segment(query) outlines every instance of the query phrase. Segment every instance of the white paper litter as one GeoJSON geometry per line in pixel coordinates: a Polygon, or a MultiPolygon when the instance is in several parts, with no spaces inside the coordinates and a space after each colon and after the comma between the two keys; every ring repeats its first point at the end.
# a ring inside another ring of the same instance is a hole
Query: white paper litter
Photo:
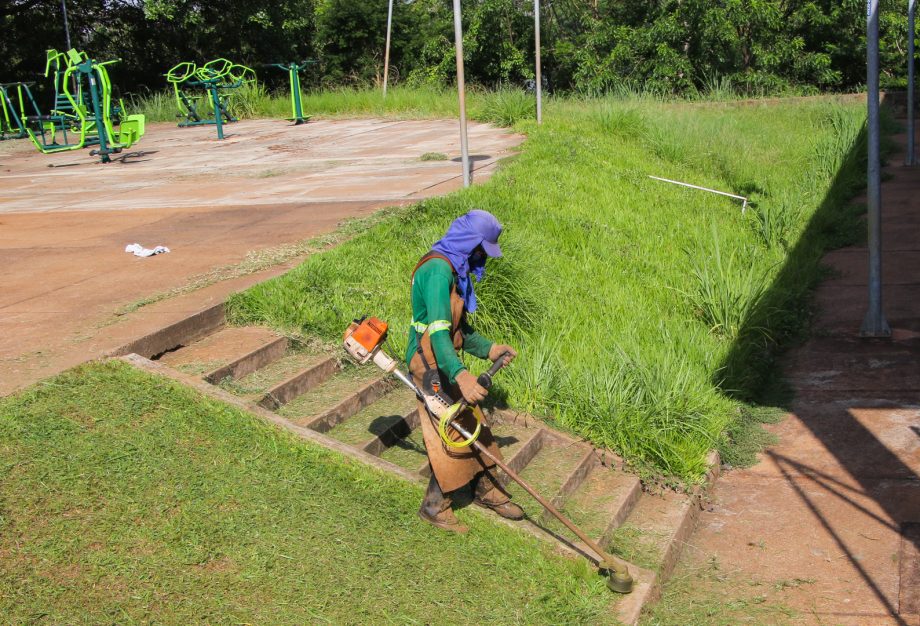
{"type": "Polygon", "coordinates": [[[152,249],[145,248],[138,243],[126,245],[125,252],[129,252],[139,257],[147,257],[170,252],[169,248],[164,246],[157,246],[152,249]]]}

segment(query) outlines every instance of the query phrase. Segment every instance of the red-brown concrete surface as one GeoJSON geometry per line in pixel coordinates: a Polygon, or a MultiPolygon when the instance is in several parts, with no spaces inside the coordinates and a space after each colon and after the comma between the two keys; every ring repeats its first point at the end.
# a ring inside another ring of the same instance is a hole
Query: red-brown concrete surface
{"type": "Polygon", "coordinates": [[[719,582],[702,582],[695,590],[698,599],[717,597],[726,605],[748,602],[738,615],[760,615],[765,608],[789,608],[793,614],[771,613],[770,622],[829,624],[919,624],[920,586],[917,533],[910,524],[920,521],[920,213],[920,168],[906,168],[903,153],[892,155],[882,191],[884,312],[894,332],[891,340],[859,339],[859,328],[867,307],[867,249],[858,246],[829,253],[824,261],[836,271],[817,290],[818,313],[813,338],[789,355],[783,369],[796,394],[785,421],[770,427],[780,442],[766,450],[754,468],[727,472],[715,487],[677,576],[692,576],[716,562],[724,573],[719,582]],[[752,589],[756,589],[756,605],[751,603],[752,589]]]}
{"type": "MultiPolygon", "coordinates": [[[[42,155],[27,141],[0,141],[0,396],[88,359],[222,300],[227,294],[289,268],[291,263],[151,305],[129,315],[113,316],[120,307],[180,286],[216,268],[244,260],[247,253],[307,239],[333,230],[346,218],[368,215],[380,208],[454,190],[463,185],[459,164],[450,160],[420,161],[421,154],[439,152],[451,158],[459,155],[458,123],[451,120],[408,121],[363,119],[357,120],[318,120],[299,126],[276,120],[243,121],[226,127],[227,139],[218,142],[214,127],[177,128],[172,124],[153,124],[126,160],[103,165],[86,150],[42,155]],[[139,258],[124,252],[125,245],[137,242],[146,247],[165,244],[172,252],[151,258],[139,258]]],[[[523,137],[483,124],[469,124],[470,150],[476,156],[474,182],[487,179],[498,160],[516,147],[523,137]]]]}

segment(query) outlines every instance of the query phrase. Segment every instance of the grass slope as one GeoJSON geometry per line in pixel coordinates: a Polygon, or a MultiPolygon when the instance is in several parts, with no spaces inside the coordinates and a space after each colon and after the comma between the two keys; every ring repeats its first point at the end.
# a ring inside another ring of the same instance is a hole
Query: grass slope
{"type": "Polygon", "coordinates": [[[440,236],[454,217],[475,206],[492,210],[505,225],[504,259],[490,262],[485,281],[476,289],[482,304],[472,323],[488,336],[517,345],[522,355],[497,381],[513,407],[549,416],[559,424],[619,451],[639,467],[693,481],[705,473],[705,453],[714,446],[725,448],[748,402],[757,397],[768,379],[774,347],[806,323],[808,291],[818,277],[821,251],[854,238],[857,211],[844,202],[859,185],[858,141],[864,115],[861,107],[828,99],[750,104],[685,105],[612,99],[587,103],[554,101],[543,126],[521,121],[516,128],[528,136],[521,153],[486,184],[407,208],[337,248],[314,256],[287,274],[254,287],[230,300],[231,317],[238,323],[263,323],[335,341],[350,318],[368,312],[391,322],[394,353],[402,354],[409,320],[408,277],[416,260],[440,236]],[[738,202],[650,180],[652,174],[749,195],[753,206],[743,215],[738,202]]]}
{"type": "Polygon", "coordinates": [[[0,613],[6,623],[194,623],[472,623],[592,623],[609,620],[610,594],[586,565],[550,555],[545,545],[477,515],[460,513],[473,530],[465,537],[449,535],[419,522],[415,515],[422,489],[362,467],[265,425],[250,416],[118,362],[83,366],[0,402],[0,613]]]}

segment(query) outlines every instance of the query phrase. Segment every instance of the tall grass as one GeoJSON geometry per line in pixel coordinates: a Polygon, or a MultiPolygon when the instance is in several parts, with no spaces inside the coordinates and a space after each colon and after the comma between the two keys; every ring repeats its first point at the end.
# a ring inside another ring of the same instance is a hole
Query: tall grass
{"type": "Polygon", "coordinates": [[[408,276],[415,262],[456,216],[475,206],[492,210],[505,225],[504,258],[490,263],[485,281],[477,287],[481,304],[472,321],[488,337],[518,345],[521,356],[498,380],[511,406],[543,415],[561,426],[616,449],[638,467],[695,481],[705,472],[705,455],[713,446],[723,446],[746,401],[755,397],[767,374],[776,345],[802,324],[806,290],[818,274],[819,251],[853,232],[805,229],[811,222],[835,214],[859,173],[858,161],[848,154],[863,120],[862,108],[823,100],[754,105],[726,103],[702,107],[617,96],[604,99],[548,102],[543,126],[520,120],[514,128],[528,135],[521,155],[484,185],[405,208],[340,247],[312,257],[296,269],[230,299],[230,315],[237,322],[262,322],[335,341],[353,316],[370,312],[391,322],[393,351],[403,353],[409,319],[408,276]],[[765,227],[731,200],[654,181],[652,174],[745,194],[773,222],[765,227]],[[795,250],[795,275],[787,271],[795,250]]]}
{"type": "Polygon", "coordinates": [[[142,94],[131,94],[125,100],[128,112],[132,114],[139,113],[143,114],[148,122],[164,122],[176,120],[178,115],[178,107],[174,93],[170,89],[142,94]]]}
{"type": "Polygon", "coordinates": [[[692,250],[686,250],[693,287],[688,291],[682,292],[698,317],[708,325],[712,333],[736,339],[744,326],[749,324],[768,287],[766,275],[770,268],[764,268],[757,261],[757,248],[723,250],[720,233],[713,224],[711,245],[708,256],[700,256],[692,250]]]}
{"type": "MultiPolygon", "coordinates": [[[[345,116],[370,116],[404,118],[433,118],[456,117],[459,113],[456,91],[446,89],[393,87],[384,98],[380,90],[346,88],[303,93],[302,107],[305,114],[330,117],[345,116]]],[[[468,94],[468,115],[474,119],[508,126],[535,115],[535,99],[533,94],[514,89],[491,91],[473,89],[468,94]]],[[[292,115],[290,95],[286,90],[272,92],[260,83],[246,85],[229,93],[229,107],[234,116],[242,119],[253,118],[284,118],[292,115]]],[[[146,114],[148,121],[170,121],[177,118],[178,110],[172,89],[128,97],[130,111],[146,114]]],[[[210,106],[202,99],[203,110],[210,111],[210,106]]]]}

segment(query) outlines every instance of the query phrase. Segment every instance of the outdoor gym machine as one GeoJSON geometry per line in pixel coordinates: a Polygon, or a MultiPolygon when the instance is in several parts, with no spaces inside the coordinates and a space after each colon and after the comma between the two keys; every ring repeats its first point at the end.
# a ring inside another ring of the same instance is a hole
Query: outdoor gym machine
{"type": "Polygon", "coordinates": [[[304,115],[302,109],[302,96],[299,76],[298,72],[310,65],[319,62],[315,60],[306,60],[300,64],[293,62],[287,64],[277,63],[269,64],[268,67],[275,67],[289,71],[290,86],[292,105],[292,118],[285,118],[289,121],[293,121],[295,126],[305,123],[310,119],[310,115],[304,115]]]}
{"type": "Polygon", "coordinates": [[[250,68],[232,62],[223,58],[217,58],[199,67],[193,62],[182,62],[170,69],[166,76],[169,83],[173,85],[179,112],[177,116],[186,118],[177,125],[181,127],[214,124],[217,128],[218,139],[224,139],[223,124],[238,121],[230,112],[228,107],[229,91],[255,81],[255,72],[250,68]],[[213,116],[199,110],[198,100],[207,99],[213,116]],[[204,89],[205,95],[196,95],[189,92],[188,87],[204,89]]]}
{"type": "Polygon", "coordinates": [[[42,115],[33,103],[36,114],[24,119],[35,126],[37,133],[27,125],[25,129],[31,141],[41,152],[46,154],[79,149],[87,145],[99,145],[90,155],[99,155],[102,163],[111,162],[110,155],[129,147],[143,136],[145,128],[145,119],[143,115],[124,116],[123,108],[113,104],[111,83],[106,66],[118,61],[97,62],[89,58],[85,53],[72,49],[65,53],[49,50],[46,77],[53,64],[55,68],[55,106],[48,115],[42,115]],[[77,141],[71,141],[67,135],[68,130],[79,135],[77,141]],[[63,142],[58,142],[56,134],[60,129],[63,142]]]}
{"type": "Polygon", "coordinates": [[[0,139],[16,139],[29,137],[25,122],[27,118],[26,111],[26,100],[36,116],[41,115],[30,89],[34,83],[14,82],[12,83],[0,83],[0,109],[2,109],[2,118],[0,118],[0,139]],[[11,95],[11,91],[17,95],[18,107],[14,105],[11,95]]]}

